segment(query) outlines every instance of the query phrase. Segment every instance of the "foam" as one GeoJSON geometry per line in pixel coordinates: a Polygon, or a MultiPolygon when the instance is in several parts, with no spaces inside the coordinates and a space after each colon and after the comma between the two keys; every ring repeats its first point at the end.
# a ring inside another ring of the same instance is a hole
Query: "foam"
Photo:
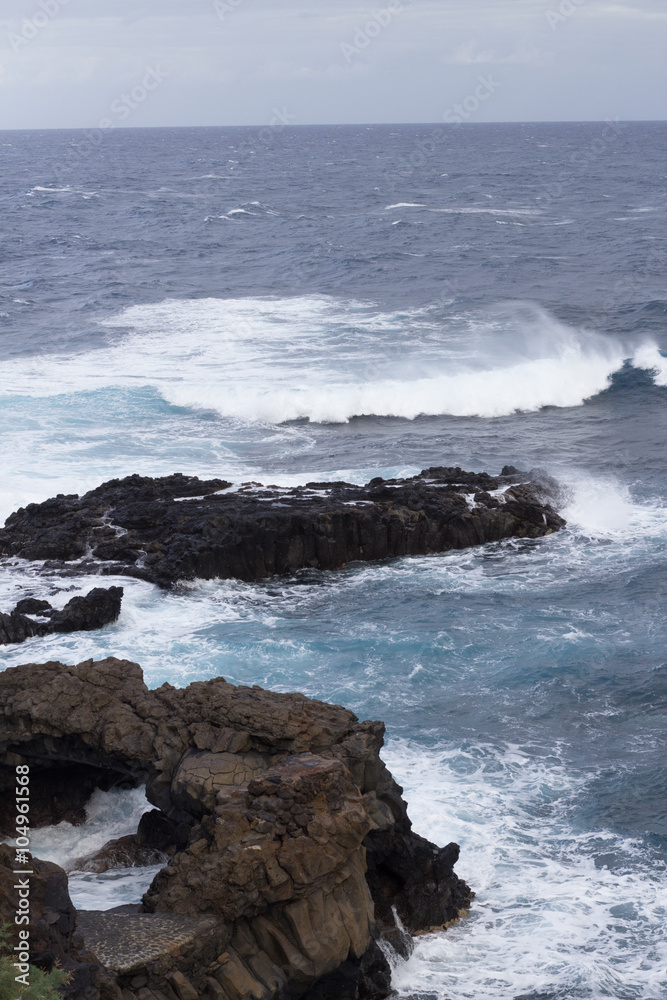
{"type": "Polygon", "coordinates": [[[417,938],[415,951],[406,963],[395,957],[392,984],[400,997],[422,996],[479,1000],[496,1000],[500,997],[575,996],[656,999],[665,995],[667,946],[663,931],[667,895],[661,866],[654,867],[641,844],[606,830],[573,831],[567,812],[593,775],[575,771],[561,760],[558,745],[549,757],[537,759],[518,746],[478,742],[454,749],[425,750],[408,742],[392,741],[382,754],[392,772],[405,789],[415,830],[440,844],[454,839],[463,848],[456,872],[468,880],[477,893],[469,918],[445,933],[430,934],[417,938]],[[612,872],[599,860],[612,853],[620,860],[612,872]]]}
{"type": "Polygon", "coordinates": [[[448,214],[461,214],[466,215],[485,214],[505,216],[538,216],[542,214],[541,210],[525,208],[516,208],[508,209],[485,207],[471,207],[450,207],[429,209],[430,211],[448,214]]]}
{"type": "MultiPolygon", "coordinates": [[[[631,352],[619,339],[567,326],[532,303],[514,303],[480,314],[457,315],[443,321],[435,307],[384,314],[371,305],[319,296],[274,299],[269,298],[172,300],[128,308],[105,324],[124,331],[112,345],[74,356],[56,355],[8,360],[3,393],[35,397],[89,391],[110,386],[154,386],[166,401],[177,406],[211,411],[244,424],[274,424],[306,418],[315,422],[345,422],[358,415],[379,415],[413,419],[420,415],[478,416],[489,418],[548,407],[574,407],[604,390],[631,352]]],[[[660,386],[667,377],[667,363],[654,344],[646,343],[636,353],[634,364],[651,364],[660,386]]]]}
{"type": "Polygon", "coordinates": [[[95,791],[86,806],[86,821],[77,827],[67,822],[30,831],[31,851],[42,860],[52,861],[69,871],[69,891],[74,905],[79,908],[108,909],[121,904],[138,902],[162,866],[158,865],[126,869],[115,869],[101,874],[71,870],[74,862],[97,852],[109,841],[136,832],[141,815],[153,807],[146,797],[144,787],[130,790],[95,791]]]}
{"type": "Polygon", "coordinates": [[[647,342],[640,347],[635,353],[632,361],[633,366],[638,368],[645,369],[652,372],[655,384],[662,387],[667,387],[667,358],[654,343],[647,342]]]}
{"type": "Polygon", "coordinates": [[[153,808],[146,796],[144,787],[128,790],[95,791],[86,806],[86,821],[77,827],[65,821],[56,825],[31,830],[31,849],[41,859],[51,861],[67,869],[78,859],[97,852],[108,841],[137,831],[139,821],[143,813],[153,808]]]}
{"type": "MultiPolygon", "coordinates": [[[[667,556],[667,511],[657,503],[637,503],[617,483],[570,476],[570,497],[565,512],[569,529],[541,540],[511,539],[473,549],[352,566],[308,579],[269,580],[255,585],[233,580],[194,581],[165,592],[142,580],[105,576],[104,584],[124,587],[123,609],[117,622],[99,631],[38,637],[3,650],[4,666],[51,660],[71,662],[114,655],[142,663],[149,684],[180,683],[222,674],[233,683],[261,683],[275,689],[300,691],[360,708],[358,699],[388,699],[381,711],[395,715],[396,677],[376,692],[376,678],[349,665],[384,655],[382,642],[406,642],[405,676],[422,662],[420,652],[412,653],[410,626],[405,639],[391,627],[376,650],[373,622],[383,619],[400,594],[410,594],[429,622],[442,601],[462,600],[471,607],[506,602],[520,610],[526,597],[540,592],[547,603],[561,604],[564,579],[573,587],[608,587],[611,581],[644,573],[667,556]],[[336,674],[340,645],[340,681],[323,691],[319,669],[311,665],[322,658],[312,634],[325,643],[332,678],[336,674]],[[366,608],[362,621],[357,619],[357,609],[366,608]]],[[[55,589],[53,580],[37,574],[37,566],[27,563],[0,571],[0,609],[9,610],[20,596],[45,598],[58,608],[73,596],[100,585],[100,577],[89,575],[70,576],[55,589]]],[[[535,636],[547,658],[565,643],[579,645],[584,656],[617,639],[618,622],[613,623],[613,640],[585,606],[539,620],[535,636]]],[[[330,478],[367,481],[369,470],[343,470],[330,478]]],[[[389,657],[385,669],[394,670],[404,654],[385,651],[389,657]]],[[[524,628],[523,619],[512,615],[509,630],[524,628]]],[[[456,657],[460,638],[454,631],[451,649],[456,657]]],[[[313,478],[303,477],[272,477],[272,482],[313,478]]],[[[407,692],[412,700],[424,697],[420,690],[407,692]]],[[[480,633],[478,642],[492,641],[480,633]]],[[[415,470],[397,469],[401,475],[415,470]]]]}

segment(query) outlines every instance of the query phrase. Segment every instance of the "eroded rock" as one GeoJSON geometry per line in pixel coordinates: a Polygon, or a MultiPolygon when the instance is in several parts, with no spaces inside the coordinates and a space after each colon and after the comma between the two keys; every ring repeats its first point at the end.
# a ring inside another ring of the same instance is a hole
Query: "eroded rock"
{"type": "Polygon", "coordinates": [[[355,560],[371,560],[448,551],[511,537],[539,538],[565,526],[565,522],[554,510],[544,475],[529,483],[512,467],[505,467],[501,476],[466,472],[457,467],[432,467],[409,479],[386,480],[376,477],[363,487],[345,483],[310,483],[303,487],[284,489],[252,483],[233,488],[224,480],[205,481],[177,474],[155,479],[135,475],[107,482],[81,497],[62,495],[39,504],[31,504],[11,514],[0,534],[0,555],[45,561],[44,572],[86,571],[136,576],[166,587],[185,578],[236,578],[252,582],[276,574],[288,574],[304,568],[335,569],[355,560]]]}
{"type": "MultiPolygon", "coordinates": [[[[374,942],[381,935],[401,946],[392,907],[410,932],[448,925],[470,904],[471,890],[452,872],[459,850],[453,843],[441,849],[413,833],[401,793],[379,756],[385,727],[379,722],[359,722],[349,710],[296,695],[233,686],[219,678],[176,689],[167,684],[149,691],[138,664],[112,658],[71,666],[53,663],[11,668],[0,674],[0,778],[13,775],[16,763],[28,763],[35,790],[43,773],[64,783],[74,767],[85,768],[91,785],[146,784],[148,798],[157,808],[144,816],[137,836],[107,845],[103,857],[90,860],[91,865],[124,864],[134,851],[166,849],[170,857],[144,896],[144,928],[148,937],[162,915],[174,922],[211,918],[199,952],[191,943],[187,961],[157,936],[149,950],[153,958],[125,955],[114,964],[113,952],[99,945],[100,961],[116,978],[117,988],[180,995],[176,985],[183,974],[200,998],[271,1000],[279,996],[348,996],[383,997],[389,969],[374,942]]],[[[48,799],[35,813],[36,822],[52,822],[60,816],[58,803],[48,799]]],[[[129,925],[132,914],[116,915],[129,925]]]]}
{"type": "Polygon", "coordinates": [[[65,996],[74,1000],[98,1000],[101,975],[96,964],[79,955],[75,940],[76,912],[68,893],[67,876],[57,865],[34,858],[26,865],[15,863],[15,849],[5,844],[0,844],[0,920],[10,923],[10,944],[12,949],[19,940],[17,932],[26,926],[13,923],[18,904],[17,884],[20,880],[29,884],[29,940],[30,962],[49,972],[57,963],[71,975],[71,981],[65,989],[65,996]],[[16,871],[30,871],[30,876],[16,875],[16,871]]]}

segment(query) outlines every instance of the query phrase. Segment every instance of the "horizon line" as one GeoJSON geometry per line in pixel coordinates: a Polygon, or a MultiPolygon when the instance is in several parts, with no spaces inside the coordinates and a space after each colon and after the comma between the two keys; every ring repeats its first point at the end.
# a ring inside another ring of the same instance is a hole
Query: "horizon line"
{"type": "Polygon", "coordinates": [[[310,128],[353,128],[394,127],[418,127],[422,126],[450,128],[472,127],[491,125],[552,125],[617,124],[627,125],[636,124],[667,124],[667,119],[627,119],[606,117],[597,119],[511,119],[499,121],[449,122],[427,120],[416,122],[314,122],[285,124],[278,127],[269,125],[265,122],[233,124],[125,125],[115,125],[106,129],[101,129],[97,125],[75,126],[62,126],[0,127],[0,133],[15,132],[74,131],[133,131],[167,129],[174,129],[273,128],[277,131],[294,130],[310,128]]]}

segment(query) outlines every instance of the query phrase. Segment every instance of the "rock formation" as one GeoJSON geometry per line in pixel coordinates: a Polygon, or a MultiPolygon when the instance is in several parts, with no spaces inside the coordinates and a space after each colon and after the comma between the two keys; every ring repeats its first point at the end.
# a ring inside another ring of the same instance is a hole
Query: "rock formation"
{"type": "Polygon", "coordinates": [[[47,635],[53,633],[68,633],[76,631],[88,631],[104,627],[117,619],[120,613],[123,593],[123,587],[113,587],[107,588],[94,588],[85,595],[72,598],[61,610],[55,610],[48,601],[31,598],[25,598],[18,602],[11,614],[0,613],[0,644],[19,643],[30,637],[47,635]]]}
{"type": "Polygon", "coordinates": [[[112,658],[66,666],[55,662],[11,668],[0,674],[0,792],[0,830],[11,837],[15,813],[12,792],[17,764],[29,763],[33,825],[80,819],[92,789],[144,784],[154,809],[143,816],[136,839],[141,846],[167,852],[168,861],[146,893],[141,913],[81,914],[79,954],[71,943],[70,924],[63,928],[62,953],[83,964],[98,963],[102,1000],[230,1000],[343,997],[380,998],[389,994],[389,969],[377,939],[384,937],[403,947],[392,908],[411,933],[449,924],[470,904],[471,890],[452,872],[459,851],[455,843],[441,849],[413,833],[401,792],[379,756],[385,727],[380,722],[359,722],[351,711],[304,697],[230,685],[220,678],[176,689],[168,684],[149,691],[138,664],[112,658]]]}
{"type": "Polygon", "coordinates": [[[540,538],[566,525],[550,505],[544,481],[525,482],[525,476],[512,467],[505,467],[500,476],[465,472],[459,468],[433,467],[410,479],[394,480],[372,479],[366,486],[315,482],[296,488],[264,487],[254,483],[234,487],[224,480],[203,481],[178,474],[156,479],[134,476],[109,481],[81,497],[63,494],[39,504],[31,504],[11,514],[0,534],[0,556],[44,560],[45,572],[96,572],[137,576],[168,588],[179,579],[220,577],[256,581],[274,574],[289,574],[303,568],[336,569],[352,561],[442,552],[512,537],[540,538]]]}

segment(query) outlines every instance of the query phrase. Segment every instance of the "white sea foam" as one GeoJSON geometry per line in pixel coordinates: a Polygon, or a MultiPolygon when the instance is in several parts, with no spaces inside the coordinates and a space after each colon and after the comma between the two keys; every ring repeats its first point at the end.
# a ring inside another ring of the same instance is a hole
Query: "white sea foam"
{"type": "Polygon", "coordinates": [[[438,319],[436,313],[422,308],[393,314],[380,312],[371,306],[319,296],[274,299],[213,299],[173,300],[128,308],[106,325],[124,330],[115,344],[79,355],[11,359],[5,366],[4,392],[34,396],[81,392],[108,386],[154,386],[170,404],[213,411],[243,423],[278,423],[304,418],[317,422],[343,422],[359,415],[384,415],[411,419],[422,414],[493,417],[550,406],[573,407],[603,391],[634,349],[636,365],[651,367],[660,386],[667,380],[667,362],[653,343],[630,349],[615,338],[566,326],[535,305],[518,303],[480,314],[438,319]]]}
{"type": "Polygon", "coordinates": [[[153,808],[147,800],[144,787],[127,790],[113,789],[106,792],[99,790],[95,791],[86,806],[86,822],[76,827],[68,822],[62,822],[56,825],[33,830],[30,835],[31,847],[37,857],[54,862],[68,870],[76,860],[97,852],[108,841],[137,831],[138,824],[143,813],[153,808]]]}
{"type": "Polygon", "coordinates": [[[538,216],[542,214],[541,210],[526,208],[512,208],[506,209],[500,208],[484,207],[467,206],[463,207],[454,207],[432,208],[430,211],[448,214],[463,214],[468,215],[481,214],[485,214],[505,216],[538,216]]]}
{"type": "Polygon", "coordinates": [[[121,904],[138,902],[162,866],[156,865],[139,868],[115,869],[101,874],[71,870],[77,860],[96,853],[109,841],[136,832],[141,815],[153,807],[147,800],[144,787],[130,790],[113,789],[107,792],[96,790],[86,806],[86,821],[77,827],[67,822],[32,830],[30,837],[32,852],[41,859],[54,862],[69,871],[69,892],[75,907],[82,908],[108,909],[121,904]]]}
{"type": "Polygon", "coordinates": [[[667,357],[661,353],[655,344],[651,343],[644,343],[635,353],[632,362],[635,367],[652,371],[655,384],[659,386],[667,386],[667,357]]]}
{"type": "Polygon", "coordinates": [[[567,814],[574,798],[584,792],[589,775],[574,772],[560,761],[557,745],[550,757],[533,758],[520,747],[479,743],[460,748],[430,751],[396,740],[382,753],[395,777],[403,785],[416,831],[441,844],[455,839],[463,850],[456,870],[478,893],[468,919],[446,932],[416,938],[416,949],[407,962],[396,960],[391,983],[399,996],[465,1000],[544,996],[657,1000],[666,994],[667,943],[663,931],[667,905],[664,865],[652,866],[640,844],[605,830],[574,832],[567,814]],[[611,871],[604,862],[612,854],[619,860],[611,871]]]}
{"type": "MultiPolygon", "coordinates": [[[[570,476],[570,499],[565,510],[569,529],[539,541],[516,539],[467,550],[354,566],[301,582],[270,580],[258,585],[231,580],[195,581],[167,593],[142,580],[106,577],[104,584],[124,587],[123,607],[119,621],[97,631],[34,638],[3,650],[3,665],[12,666],[31,661],[57,660],[71,663],[115,654],[141,663],[151,686],[167,680],[179,684],[222,674],[235,683],[256,683],[323,696],[319,671],[315,669],[309,630],[322,628],[339,642],[367,642],[374,620],[382,619],[399,594],[408,594],[426,610],[443,601],[483,599],[519,602],[539,591],[547,602],[560,603],[563,584],[606,587],[610,581],[649,570],[667,557],[667,516],[660,504],[636,502],[617,484],[570,476]],[[342,619],[341,632],[330,622],[332,601],[342,619]],[[356,621],[356,608],[368,608],[362,622],[356,621]]],[[[20,596],[46,598],[59,608],[74,595],[100,585],[100,577],[80,575],[59,582],[57,594],[52,580],[37,574],[33,564],[0,568],[0,608],[9,610],[20,596]]],[[[607,640],[590,608],[583,607],[543,618],[536,637],[549,657],[563,641],[589,651],[591,628],[603,645],[607,640]]],[[[335,679],[325,697],[347,701],[367,684],[362,672],[349,691],[339,690],[335,679]]],[[[369,469],[357,474],[348,470],[331,477],[367,481],[369,469]]],[[[406,676],[421,661],[407,657],[406,676]]],[[[613,622],[610,642],[621,642],[613,622]]]]}

